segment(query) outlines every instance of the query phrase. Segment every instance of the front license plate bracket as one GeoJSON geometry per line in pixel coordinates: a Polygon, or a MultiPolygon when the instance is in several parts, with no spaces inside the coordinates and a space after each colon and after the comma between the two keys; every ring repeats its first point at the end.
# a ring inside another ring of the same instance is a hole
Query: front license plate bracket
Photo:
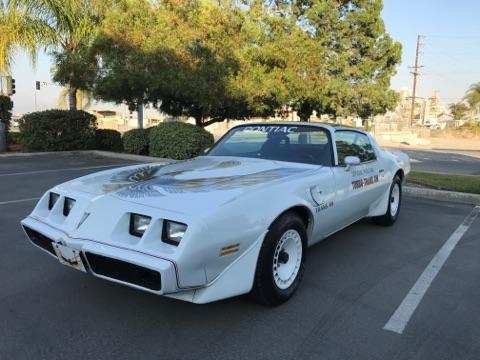
{"type": "Polygon", "coordinates": [[[86,270],[82,260],[80,251],[58,243],[52,243],[53,247],[57,255],[59,262],[67,266],[74,268],[83,272],[86,272],[86,270]]]}

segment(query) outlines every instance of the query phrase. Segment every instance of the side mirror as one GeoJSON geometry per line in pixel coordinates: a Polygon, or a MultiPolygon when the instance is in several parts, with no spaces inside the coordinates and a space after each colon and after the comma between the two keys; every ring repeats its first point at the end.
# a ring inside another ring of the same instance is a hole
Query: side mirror
{"type": "Polygon", "coordinates": [[[359,165],[361,162],[359,157],[355,156],[346,156],[344,160],[345,165],[347,170],[351,167],[359,165]]]}

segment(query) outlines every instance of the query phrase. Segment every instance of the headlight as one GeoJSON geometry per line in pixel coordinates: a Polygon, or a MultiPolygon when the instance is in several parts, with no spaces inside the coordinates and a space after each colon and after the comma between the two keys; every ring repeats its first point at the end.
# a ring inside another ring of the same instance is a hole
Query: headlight
{"type": "Polygon", "coordinates": [[[164,220],[163,226],[162,237],[162,241],[169,244],[173,245],[178,246],[184,235],[187,229],[187,225],[185,224],[172,221],[168,220],[164,220]]]}
{"type": "Polygon", "coordinates": [[[131,213],[130,220],[130,234],[134,236],[141,237],[142,237],[149,225],[152,217],[137,214],[131,213]]]}
{"type": "Polygon", "coordinates": [[[63,214],[64,216],[68,216],[70,212],[74,206],[75,204],[75,200],[71,198],[65,197],[63,210],[63,214]]]}
{"type": "Polygon", "coordinates": [[[52,192],[49,193],[49,198],[48,209],[51,210],[57,201],[59,199],[60,195],[52,192]]]}

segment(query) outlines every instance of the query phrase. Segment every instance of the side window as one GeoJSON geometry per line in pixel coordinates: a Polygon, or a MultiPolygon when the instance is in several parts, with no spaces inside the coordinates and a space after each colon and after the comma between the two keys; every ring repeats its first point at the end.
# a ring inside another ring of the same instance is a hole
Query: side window
{"type": "Polygon", "coordinates": [[[371,161],[376,159],[375,153],[371,144],[367,136],[364,134],[358,132],[345,130],[340,130],[335,132],[336,143],[339,165],[345,165],[345,160],[344,162],[346,156],[355,156],[359,157],[361,162],[366,162],[371,161]]]}
{"type": "Polygon", "coordinates": [[[376,156],[373,148],[368,137],[368,136],[359,133],[357,139],[356,143],[360,148],[360,158],[361,162],[365,162],[372,161],[376,159],[376,156]]]}

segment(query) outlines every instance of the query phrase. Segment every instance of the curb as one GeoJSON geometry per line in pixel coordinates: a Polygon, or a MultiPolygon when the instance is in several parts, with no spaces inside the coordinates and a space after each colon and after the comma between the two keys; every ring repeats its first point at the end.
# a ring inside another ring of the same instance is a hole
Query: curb
{"type": "Polygon", "coordinates": [[[62,154],[67,155],[71,155],[84,153],[88,153],[91,151],[87,150],[78,150],[76,151],[63,151],[41,152],[20,152],[4,153],[0,153],[0,158],[21,157],[37,156],[46,155],[62,154]]]}
{"type": "Polygon", "coordinates": [[[119,153],[107,151],[97,150],[80,150],[76,151],[66,151],[44,152],[35,152],[25,153],[21,152],[11,153],[4,153],[0,154],[0,158],[21,157],[37,156],[48,155],[76,155],[87,154],[121,159],[144,162],[171,162],[171,159],[160,158],[147,156],[130,154],[124,153],[119,153]]]}
{"type": "Polygon", "coordinates": [[[440,201],[452,202],[465,204],[476,205],[480,205],[480,195],[476,194],[456,192],[450,191],[413,187],[409,186],[405,186],[403,189],[405,195],[407,195],[440,201]]]}

